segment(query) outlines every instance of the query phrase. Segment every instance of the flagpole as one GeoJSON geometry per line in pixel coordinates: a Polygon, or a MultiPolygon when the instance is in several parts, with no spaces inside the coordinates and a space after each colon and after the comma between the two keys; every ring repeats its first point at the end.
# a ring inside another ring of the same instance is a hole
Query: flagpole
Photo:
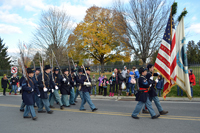
{"type": "Polygon", "coordinates": [[[171,26],[170,29],[171,27],[170,32],[170,39],[172,43],[172,7],[171,5],[171,9],[170,20],[170,24],[171,26]]]}

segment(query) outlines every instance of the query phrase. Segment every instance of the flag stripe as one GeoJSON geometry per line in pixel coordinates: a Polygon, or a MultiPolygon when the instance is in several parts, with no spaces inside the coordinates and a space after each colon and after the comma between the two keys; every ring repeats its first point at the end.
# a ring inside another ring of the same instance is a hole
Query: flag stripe
{"type": "Polygon", "coordinates": [[[169,61],[165,58],[159,53],[158,52],[157,58],[161,61],[167,66],[170,66],[170,62],[167,62],[169,61]]]}
{"type": "Polygon", "coordinates": [[[170,55],[170,51],[166,46],[166,45],[161,44],[160,49],[161,50],[167,54],[169,57],[170,55]]]}

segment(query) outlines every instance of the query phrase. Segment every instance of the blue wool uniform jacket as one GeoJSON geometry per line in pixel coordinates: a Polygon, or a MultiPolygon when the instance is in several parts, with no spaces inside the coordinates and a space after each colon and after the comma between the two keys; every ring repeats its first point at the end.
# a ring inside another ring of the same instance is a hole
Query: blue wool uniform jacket
{"type": "Polygon", "coordinates": [[[72,80],[71,75],[65,75],[64,73],[64,78],[66,79],[65,83],[63,80],[63,76],[61,79],[61,83],[60,90],[61,94],[66,95],[70,95],[70,91],[72,87],[71,84],[75,84],[74,83],[72,80]]]}
{"type": "Polygon", "coordinates": [[[52,80],[52,76],[51,75],[46,73],[45,71],[44,74],[44,79],[45,85],[48,90],[47,92],[44,92],[43,90],[44,86],[42,80],[42,73],[38,76],[38,80],[39,90],[41,95],[41,99],[48,99],[48,92],[49,91],[52,91],[53,88],[55,88],[55,84],[52,80]]]}
{"type": "MultiPolygon", "coordinates": [[[[156,82],[155,81],[150,79],[151,75],[152,77],[152,72],[148,72],[146,76],[147,79],[150,84],[152,84],[152,85],[149,91],[149,96],[152,97],[158,96],[157,95],[155,87],[156,82]]],[[[158,76],[158,74],[156,73],[154,73],[153,76],[158,76]]]]}
{"type": "MultiPolygon", "coordinates": [[[[92,93],[91,92],[91,86],[87,87],[88,86],[82,85],[81,91],[86,92],[92,93]]],[[[84,85],[84,82],[91,82],[91,79],[89,75],[87,73],[89,80],[89,81],[87,79],[86,75],[83,75],[82,80],[82,81],[84,85]]]]}
{"type": "Polygon", "coordinates": [[[61,84],[61,80],[62,78],[60,74],[57,74],[53,73],[54,82],[56,86],[60,87],[61,84]]]}
{"type": "Polygon", "coordinates": [[[26,105],[34,105],[34,91],[36,91],[38,95],[40,94],[39,90],[37,86],[37,84],[34,78],[30,78],[29,83],[30,87],[29,87],[27,82],[25,78],[24,79],[22,83],[22,91],[23,89],[22,97],[23,101],[25,104],[26,105]]]}
{"type": "Polygon", "coordinates": [[[136,95],[136,101],[140,101],[145,103],[147,99],[148,95],[149,96],[148,92],[146,92],[143,90],[141,92],[141,89],[144,89],[147,91],[149,87],[149,84],[146,78],[147,77],[145,77],[141,75],[139,78],[138,82],[140,90],[136,95]]]}

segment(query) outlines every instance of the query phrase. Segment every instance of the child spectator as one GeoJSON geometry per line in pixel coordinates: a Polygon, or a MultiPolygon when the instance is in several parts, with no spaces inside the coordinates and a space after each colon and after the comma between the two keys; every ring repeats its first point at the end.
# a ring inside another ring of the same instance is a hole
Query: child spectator
{"type": "Polygon", "coordinates": [[[113,97],[114,95],[116,82],[116,77],[114,72],[110,78],[109,77],[110,89],[110,95],[108,95],[113,97]]]}
{"type": "Polygon", "coordinates": [[[102,95],[103,88],[102,85],[102,80],[104,79],[103,74],[100,75],[102,76],[98,78],[99,84],[99,95],[102,95]]]}
{"type": "Polygon", "coordinates": [[[107,86],[109,83],[109,82],[106,75],[105,74],[103,81],[102,79],[102,83],[104,91],[104,95],[102,96],[107,96],[107,86]]]}
{"type": "Polygon", "coordinates": [[[158,83],[156,85],[157,91],[157,95],[160,96],[161,96],[161,90],[163,89],[164,83],[163,79],[161,75],[159,75],[158,78],[158,83]]]}

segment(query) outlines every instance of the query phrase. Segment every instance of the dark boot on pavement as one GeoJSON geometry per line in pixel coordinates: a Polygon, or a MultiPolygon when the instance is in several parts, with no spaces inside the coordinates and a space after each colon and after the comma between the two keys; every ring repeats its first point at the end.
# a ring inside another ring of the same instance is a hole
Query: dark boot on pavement
{"type": "Polygon", "coordinates": [[[147,114],[149,114],[149,111],[148,110],[144,110],[143,108],[142,113],[147,114]]]}
{"type": "Polygon", "coordinates": [[[164,110],[160,112],[159,111],[160,115],[164,115],[168,113],[168,111],[164,111],[164,110]]]}
{"type": "Polygon", "coordinates": [[[139,117],[135,116],[137,117],[135,117],[131,115],[131,117],[135,119],[139,119],[139,117]]]}
{"type": "Polygon", "coordinates": [[[152,117],[152,119],[156,119],[161,115],[156,115],[152,117]]]}
{"type": "Polygon", "coordinates": [[[51,110],[46,113],[51,114],[54,112],[51,110]]]}
{"type": "Polygon", "coordinates": [[[35,120],[38,118],[36,117],[31,118],[34,120],[35,120]]]}
{"type": "Polygon", "coordinates": [[[55,107],[50,105],[49,108],[55,108],[55,107]]]}

